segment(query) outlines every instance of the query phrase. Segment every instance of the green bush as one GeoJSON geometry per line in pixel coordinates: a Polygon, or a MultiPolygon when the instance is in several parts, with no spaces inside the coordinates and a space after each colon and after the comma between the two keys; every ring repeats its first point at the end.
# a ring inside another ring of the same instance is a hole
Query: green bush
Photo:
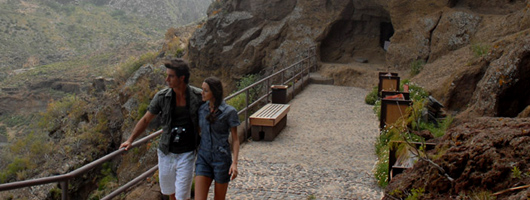
{"type": "Polygon", "coordinates": [[[400,88],[404,89],[404,85],[408,85],[409,88],[410,98],[413,101],[419,101],[419,100],[427,98],[429,95],[429,93],[421,87],[419,86],[407,79],[400,81],[400,88]]]}
{"type": "Polygon", "coordinates": [[[373,87],[372,91],[366,95],[365,99],[365,103],[371,105],[375,105],[375,104],[378,99],[379,98],[377,93],[378,91],[378,86],[374,86],[376,87],[373,87]]]}
{"type": "Polygon", "coordinates": [[[179,58],[183,57],[185,52],[184,49],[179,48],[175,51],[174,56],[178,58],[179,58]]]}
{"type": "MultiPolygon", "coordinates": [[[[237,87],[237,91],[239,91],[245,88],[258,81],[260,77],[258,75],[254,74],[249,74],[245,76],[238,82],[237,87]]],[[[250,98],[251,102],[256,99],[259,94],[260,89],[261,91],[261,86],[255,86],[249,90],[250,98]]]]}
{"type": "Polygon", "coordinates": [[[54,130],[61,126],[62,122],[65,125],[76,126],[80,119],[80,116],[84,115],[87,107],[89,103],[74,95],[68,95],[57,101],[52,101],[48,104],[46,112],[40,113],[41,117],[38,124],[40,128],[44,128],[48,131],[54,130]]]}
{"type": "Polygon", "coordinates": [[[437,125],[432,123],[421,122],[419,128],[421,130],[429,130],[435,138],[442,137],[445,133],[446,131],[449,127],[453,120],[453,117],[451,116],[447,116],[447,117],[439,122],[438,123],[437,125]]]}
{"type": "Polygon", "coordinates": [[[238,111],[244,109],[246,106],[246,94],[244,93],[242,93],[228,100],[226,103],[232,106],[238,110],[238,111]]]}
{"type": "Polygon", "coordinates": [[[51,197],[51,199],[61,199],[62,195],[62,190],[56,187],[52,189],[49,192],[48,197],[51,197]]]}
{"type": "MultiPolygon", "coordinates": [[[[31,161],[29,157],[26,157],[22,158],[15,158],[13,162],[7,166],[7,169],[2,170],[0,173],[0,183],[5,183],[10,180],[17,178],[17,172],[18,173],[19,173],[25,170],[32,169],[36,168],[36,164],[31,161]]],[[[18,177],[19,178],[27,178],[25,177],[18,177]]]]}
{"type": "Polygon", "coordinates": [[[6,126],[2,126],[4,125],[0,126],[0,135],[7,136],[5,137],[9,136],[7,134],[7,130],[6,126]]]}
{"type": "Polygon", "coordinates": [[[103,178],[100,179],[98,183],[98,190],[102,190],[106,189],[108,184],[111,182],[116,182],[117,180],[117,179],[114,175],[113,170],[112,172],[112,167],[111,163],[107,162],[102,165],[102,168],[100,172],[103,177],[103,178]]]}
{"type": "MultiPolygon", "coordinates": [[[[446,130],[450,125],[452,121],[452,117],[447,117],[436,125],[430,122],[426,122],[422,121],[422,111],[429,95],[424,89],[414,84],[407,80],[402,80],[401,86],[405,84],[409,85],[410,98],[413,102],[412,106],[408,110],[402,122],[397,122],[394,126],[386,127],[381,133],[375,144],[376,153],[379,159],[376,165],[376,170],[374,175],[378,182],[379,186],[384,187],[388,184],[388,166],[389,168],[388,158],[390,149],[394,149],[398,152],[406,151],[406,148],[412,148],[405,145],[407,143],[391,143],[396,146],[389,146],[391,141],[402,141],[406,140],[412,142],[424,142],[423,138],[412,133],[412,130],[420,131],[423,130],[428,130],[436,137],[440,137],[444,135],[446,130]]],[[[381,101],[377,100],[374,104],[374,110],[380,119],[381,101]]],[[[413,199],[420,196],[420,190],[417,190],[415,195],[409,196],[413,199]]]]}
{"type": "Polygon", "coordinates": [[[148,63],[154,63],[158,54],[157,52],[148,52],[138,57],[140,58],[132,57],[131,57],[124,62],[119,64],[116,68],[117,69],[115,73],[113,75],[115,79],[119,82],[124,82],[134,73],[142,66],[148,63]]]}
{"type": "Polygon", "coordinates": [[[488,45],[486,44],[476,43],[471,45],[471,49],[474,54],[475,57],[481,57],[485,55],[489,52],[489,49],[492,48],[488,45]]]}
{"type": "Polygon", "coordinates": [[[420,59],[418,60],[416,60],[411,63],[411,70],[410,75],[413,76],[414,76],[420,73],[423,68],[424,64],[425,66],[425,61],[420,59]]]}
{"type": "MultiPolygon", "coordinates": [[[[239,111],[240,110],[246,107],[246,102],[247,94],[248,93],[244,92],[228,100],[227,103],[231,105],[239,111]]],[[[237,83],[237,87],[236,92],[241,90],[249,86],[259,80],[259,76],[255,74],[250,74],[245,76],[237,83]]],[[[258,92],[261,90],[261,86],[256,86],[252,88],[248,91],[249,97],[249,104],[253,102],[253,101],[257,99],[260,93],[258,92]]]]}
{"type": "Polygon", "coordinates": [[[379,121],[381,118],[381,100],[378,99],[374,104],[373,110],[376,114],[379,121]]]}
{"type": "Polygon", "coordinates": [[[475,200],[493,200],[497,199],[496,196],[493,195],[491,191],[473,191],[470,196],[470,199],[475,200]]]}
{"type": "Polygon", "coordinates": [[[424,188],[420,188],[416,189],[412,188],[414,189],[411,189],[411,194],[404,200],[416,200],[421,199],[421,198],[423,195],[425,191],[424,188]]]}
{"type": "Polygon", "coordinates": [[[4,114],[1,118],[0,116],[0,121],[6,125],[8,127],[14,127],[22,125],[29,124],[33,115],[24,115],[9,114],[5,115],[4,114]]]}
{"type": "Polygon", "coordinates": [[[213,1],[209,7],[213,10],[217,10],[221,8],[222,7],[222,3],[221,1],[213,0],[213,1]]]}
{"type": "Polygon", "coordinates": [[[511,171],[512,171],[512,178],[522,179],[521,178],[521,174],[522,174],[520,169],[516,166],[514,166],[511,171]]]}
{"type": "Polygon", "coordinates": [[[379,186],[383,188],[387,186],[389,182],[389,162],[388,158],[389,154],[389,149],[387,145],[380,147],[380,149],[378,155],[378,161],[376,164],[376,170],[374,175],[376,179],[379,186]]]}

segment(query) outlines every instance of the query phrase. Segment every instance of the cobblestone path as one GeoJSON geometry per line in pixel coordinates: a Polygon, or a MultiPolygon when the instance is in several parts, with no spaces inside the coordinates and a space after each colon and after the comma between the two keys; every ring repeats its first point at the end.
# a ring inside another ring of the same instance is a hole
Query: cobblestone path
{"type": "MultiPolygon", "coordinates": [[[[377,159],[374,149],[374,143],[378,134],[378,122],[371,106],[364,103],[364,98],[368,91],[358,88],[327,85],[310,84],[290,102],[291,108],[288,114],[287,126],[272,142],[256,141],[250,141],[243,144],[240,151],[239,168],[240,176],[230,183],[227,199],[381,199],[381,190],[377,185],[373,175],[372,170],[377,159]]],[[[212,187],[208,198],[213,199],[212,187]]]]}

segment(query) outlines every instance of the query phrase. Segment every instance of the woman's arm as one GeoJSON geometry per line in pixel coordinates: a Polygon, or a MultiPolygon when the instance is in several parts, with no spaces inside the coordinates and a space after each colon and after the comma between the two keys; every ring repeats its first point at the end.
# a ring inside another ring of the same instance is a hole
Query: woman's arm
{"type": "Polygon", "coordinates": [[[240,144],[239,138],[237,132],[237,127],[231,127],[231,131],[233,150],[233,161],[229,171],[229,173],[231,176],[231,180],[235,179],[237,177],[238,173],[237,165],[238,163],[238,156],[239,152],[240,144]]]}

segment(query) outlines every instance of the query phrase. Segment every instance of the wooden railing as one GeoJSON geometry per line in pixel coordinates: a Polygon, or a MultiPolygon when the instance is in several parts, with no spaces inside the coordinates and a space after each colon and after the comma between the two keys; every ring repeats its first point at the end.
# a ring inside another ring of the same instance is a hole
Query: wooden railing
{"type": "MultiPolygon", "coordinates": [[[[310,69],[316,69],[316,47],[310,47],[307,51],[302,53],[304,57],[295,63],[268,76],[230,95],[225,98],[225,102],[241,94],[246,93],[245,107],[238,112],[238,115],[244,114],[245,124],[245,137],[248,138],[249,120],[250,110],[262,102],[267,102],[271,93],[270,87],[275,81],[279,81],[279,84],[285,84],[292,85],[292,95],[295,96],[296,82],[300,80],[303,83],[305,78],[309,78],[310,69]],[[263,95],[254,100],[249,99],[250,91],[261,84],[266,84],[266,90],[263,95]]],[[[90,170],[114,158],[127,152],[123,149],[119,149],[113,152],[69,173],[60,175],[34,179],[2,184],[0,184],[0,191],[4,191],[45,184],[54,183],[59,183],[62,190],[61,198],[65,200],[69,199],[68,192],[68,182],[72,179],[86,173],[90,170]]],[[[106,200],[111,199],[155,173],[158,168],[158,164],[143,173],[101,199],[106,200]]],[[[161,129],[137,141],[132,144],[131,149],[139,146],[145,144],[162,133],[161,129]]],[[[302,87],[304,84],[298,84],[302,87]]]]}

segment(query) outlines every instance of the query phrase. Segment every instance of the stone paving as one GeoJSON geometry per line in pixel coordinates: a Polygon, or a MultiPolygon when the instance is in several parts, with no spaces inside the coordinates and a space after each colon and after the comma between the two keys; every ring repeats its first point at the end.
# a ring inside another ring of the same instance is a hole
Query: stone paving
{"type": "MultiPolygon", "coordinates": [[[[239,177],[230,183],[228,192],[227,199],[381,199],[383,190],[378,187],[372,171],[377,160],[374,149],[374,144],[378,134],[378,120],[370,105],[363,103],[368,91],[358,88],[327,85],[310,84],[290,102],[291,107],[288,115],[287,126],[272,142],[256,141],[248,141],[241,146],[239,161],[239,177]]],[[[210,190],[209,199],[213,199],[213,186],[210,190]]]]}

